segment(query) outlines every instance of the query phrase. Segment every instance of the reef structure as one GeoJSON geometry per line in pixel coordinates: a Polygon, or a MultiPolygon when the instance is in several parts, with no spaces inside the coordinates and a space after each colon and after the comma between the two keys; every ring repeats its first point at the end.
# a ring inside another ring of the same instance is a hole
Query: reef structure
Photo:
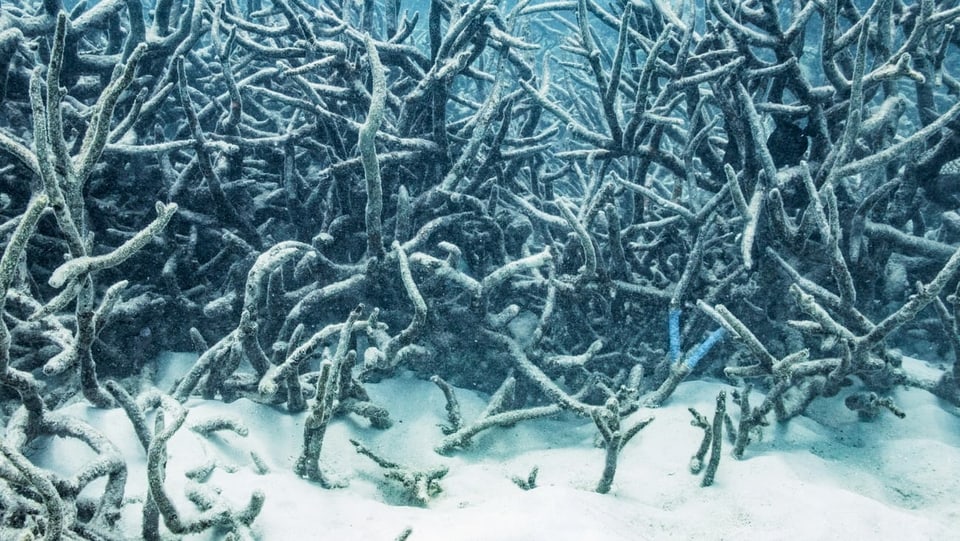
{"type": "MultiPolygon", "coordinates": [[[[185,524],[164,490],[165,445],[184,421],[187,398],[248,399],[306,414],[299,474],[332,487],[319,462],[326,425],[336,416],[354,412],[387,430],[390,412],[371,402],[363,385],[406,370],[435,379],[447,395],[450,424],[436,449],[451,453],[484,428],[567,411],[595,422],[606,457],[597,491],[610,490],[620,449],[648,423],[625,417],[665,402],[681,380],[704,373],[730,380],[741,417],[727,426],[738,458],[771,416],[785,423],[819,399],[842,401],[865,417],[901,412],[886,395],[895,385],[918,387],[960,406],[960,213],[960,90],[956,26],[960,8],[941,1],[764,0],[684,2],[432,0],[411,13],[397,0],[349,2],[330,0],[106,0],[93,4],[49,0],[0,3],[0,397],[5,428],[0,444],[0,520],[7,531],[47,538],[114,538],[127,470],[114,445],[90,426],[57,411],[74,400],[126,411],[148,456],[150,497],[143,505],[143,538],[190,533],[216,526],[243,536],[264,501],[259,492],[240,510],[198,491],[201,519],[185,524]],[[79,439],[98,455],[83,472],[68,480],[36,467],[24,451],[43,434],[79,439]],[[148,377],[161,350],[195,350],[199,359],[174,389],[154,389],[148,377]],[[490,408],[472,424],[463,424],[450,383],[493,393],[490,408]],[[954,362],[933,380],[902,370],[902,353],[923,354],[917,343],[954,362]],[[103,477],[107,487],[95,503],[77,499],[84,486],[103,477]],[[749,392],[763,388],[764,401],[751,407],[749,392]],[[867,391],[845,391],[857,379],[867,391]]],[[[719,460],[723,399],[718,399],[713,446],[719,460]]]]}

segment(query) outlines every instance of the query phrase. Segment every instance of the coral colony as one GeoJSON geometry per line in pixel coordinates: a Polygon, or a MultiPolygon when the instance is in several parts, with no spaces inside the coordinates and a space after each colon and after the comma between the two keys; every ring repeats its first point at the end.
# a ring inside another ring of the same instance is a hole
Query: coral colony
{"type": "MultiPolygon", "coordinates": [[[[611,490],[622,450],[686,378],[716,378],[727,383],[713,418],[691,411],[705,438],[690,467],[710,486],[718,472],[724,431],[740,459],[766,426],[797,418],[813,401],[839,401],[866,419],[905,414],[889,396],[896,386],[916,387],[960,406],[960,210],[960,7],[942,0],[612,0],[430,0],[414,6],[395,0],[80,0],[4,0],[0,7],[0,401],[0,517],[5,539],[121,539],[117,519],[128,506],[141,507],[143,540],[219,529],[234,538],[248,537],[266,497],[259,491],[238,507],[198,483],[189,497],[197,512],[185,513],[168,493],[167,444],[178,431],[246,431],[225,419],[199,423],[188,420],[191,396],[220,401],[250,400],[287,411],[303,432],[294,468],[305,482],[333,488],[351,472],[329,473],[322,450],[327,427],[350,413],[391,431],[391,411],[371,400],[366,386],[405,373],[434,381],[446,398],[449,424],[436,432],[435,451],[456,454],[483,430],[556,415],[593,422],[606,459],[597,463],[597,493],[611,490]],[[63,408],[78,401],[103,409],[123,408],[146,457],[147,498],[125,499],[129,468],[113,441],[63,408]],[[31,461],[31,449],[49,435],[81,441],[95,457],[73,476],[61,475],[31,461]],[[152,385],[157,354],[168,350],[197,352],[196,362],[168,389],[152,385]],[[904,354],[948,358],[935,378],[921,379],[902,368],[904,354]],[[461,417],[457,388],[489,393],[490,406],[475,420],[461,417]]],[[[446,468],[417,471],[358,440],[352,444],[422,506],[439,493],[446,468]]],[[[535,486],[535,469],[519,486],[535,486]]]]}

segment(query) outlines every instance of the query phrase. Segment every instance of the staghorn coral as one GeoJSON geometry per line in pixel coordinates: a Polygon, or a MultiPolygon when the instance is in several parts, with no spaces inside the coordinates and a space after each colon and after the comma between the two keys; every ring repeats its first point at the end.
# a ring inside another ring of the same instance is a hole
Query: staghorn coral
{"type": "MultiPolygon", "coordinates": [[[[0,179],[3,250],[0,272],[0,370],[5,421],[3,483],[34,488],[21,504],[32,513],[64,514],[63,520],[46,520],[46,537],[109,528],[116,496],[103,496],[93,524],[73,519],[71,492],[57,485],[59,504],[19,453],[28,440],[58,430],[84,440],[109,462],[110,449],[86,429],[57,417],[57,407],[79,395],[100,408],[124,404],[99,379],[137,377],[160,349],[198,349],[201,356],[171,397],[248,398],[313,415],[305,434],[303,474],[318,480],[321,431],[336,413],[356,410],[383,428],[390,417],[367,399],[362,380],[390,377],[399,368],[492,392],[509,377],[523,379],[527,390],[494,409],[530,414],[566,410],[597,422],[615,462],[619,421],[650,400],[667,401],[675,372],[710,373],[767,390],[764,402],[751,408],[743,392],[734,454],[740,456],[771,413],[786,422],[816,399],[862,400],[843,396],[851,377],[864,381],[873,402],[897,412],[881,395],[897,384],[919,387],[960,405],[957,272],[960,256],[949,212],[957,195],[954,168],[959,157],[956,8],[944,2],[707,0],[696,10],[661,2],[456,2],[432,0],[422,13],[400,14],[394,2],[159,1],[151,9],[139,2],[109,0],[66,10],[59,1],[0,4],[0,179]],[[938,346],[954,365],[932,382],[902,370],[898,348],[905,333],[938,346]],[[698,343],[718,324],[729,339],[689,366],[679,359],[679,343],[698,343]],[[366,320],[341,321],[359,304],[371,307],[366,320]],[[337,355],[322,362],[324,347],[338,341],[337,355]]],[[[476,424],[455,431],[437,446],[450,452],[502,413],[489,412],[476,424]]],[[[120,464],[101,471],[118,489],[120,464]]],[[[154,462],[160,462],[164,442],[153,439],[154,462]]],[[[251,510],[231,523],[249,525],[257,506],[251,510]]],[[[162,476],[155,470],[153,491],[162,497],[162,476]]]]}

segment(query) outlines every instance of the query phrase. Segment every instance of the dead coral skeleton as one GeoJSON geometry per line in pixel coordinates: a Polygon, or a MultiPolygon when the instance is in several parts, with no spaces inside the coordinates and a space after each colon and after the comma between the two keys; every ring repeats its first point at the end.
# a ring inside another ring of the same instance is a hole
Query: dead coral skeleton
{"type": "MultiPolygon", "coordinates": [[[[933,0],[891,2],[706,0],[701,9],[675,9],[667,2],[431,2],[425,13],[400,13],[397,2],[199,1],[80,3],[67,13],[60,1],[17,0],[0,4],[0,377],[5,425],[0,493],[27,532],[47,537],[112,535],[126,467],[95,429],[57,413],[60,405],[79,395],[97,407],[123,406],[158,466],[179,405],[195,394],[228,402],[242,397],[308,414],[300,473],[323,483],[320,452],[325,426],[343,412],[358,412],[380,429],[390,425],[388,412],[369,400],[364,384],[407,370],[491,393],[511,378],[527,391],[500,397],[478,420],[464,423],[450,406],[450,429],[436,447],[450,453],[487,427],[565,411],[594,421],[615,466],[626,418],[644,406],[665,403],[684,378],[707,372],[744,385],[733,453],[740,457],[772,415],[785,422],[819,399],[841,399],[862,417],[901,412],[888,396],[896,385],[917,387],[960,405],[960,348],[955,164],[960,157],[957,9],[933,0]],[[99,454],[86,480],[109,479],[91,519],[75,510],[77,487],[28,463],[21,450],[38,436],[52,433],[82,440],[99,454]],[[197,362],[163,400],[145,383],[158,350],[189,348],[200,353],[197,362]],[[953,364],[932,380],[913,375],[903,364],[904,333],[935,345],[953,364]],[[151,431],[143,420],[144,396],[163,404],[167,423],[151,431]],[[764,401],[749,405],[750,387],[764,389],[764,401]],[[343,316],[360,304],[370,307],[364,316],[343,316]],[[108,372],[125,386],[100,382],[108,372]],[[701,344],[681,357],[680,344],[701,344]]],[[[198,492],[196,504],[243,532],[259,507],[227,512],[198,492]]],[[[167,505],[145,512],[145,522],[184,532],[167,505]]],[[[153,471],[154,496],[163,496],[159,469],[153,471]]]]}

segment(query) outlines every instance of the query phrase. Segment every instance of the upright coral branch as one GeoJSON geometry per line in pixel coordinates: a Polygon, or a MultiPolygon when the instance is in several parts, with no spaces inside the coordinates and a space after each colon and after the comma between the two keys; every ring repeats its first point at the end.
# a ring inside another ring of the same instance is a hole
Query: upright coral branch
{"type": "Polygon", "coordinates": [[[319,483],[326,488],[334,487],[334,483],[325,476],[319,465],[319,457],[327,427],[335,412],[342,386],[347,384],[343,380],[342,368],[348,361],[348,355],[355,355],[353,351],[347,352],[354,327],[362,312],[362,305],[352,311],[340,331],[337,347],[331,360],[324,361],[321,365],[320,376],[317,381],[316,395],[304,424],[303,445],[294,469],[296,473],[319,483]]]}
{"type": "Polygon", "coordinates": [[[384,119],[387,89],[384,69],[375,45],[369,35],[365,35],[364,40],[370,65],[372,88],[370,107],[365,121],[359,130],[358,146],[360,151],[366,187],[367,200],[364,214],[367,234],[367,247],[370,255],[381,258],[384,253],[382,223],[383,201],[383,193],[379,161],[375,146],[375,137],[384,119]]]}
{"type": "MultiPolygon", "coordinates": [[[[48,203],[48,198],[44,193],[32,198],[4,249],[0,262],[0,315],[4,311],[8,292],[17,276],[27,243],[34,232],[41,216],[48,203]]],[[[39,383],[29,374],[11,367],[11,341],[10,332],[5,318],[0,317],[0,382],[15,389],[20,395],[24,405],[35,422],[39,422],[45,409],[40,393],[39,383]]]]}

